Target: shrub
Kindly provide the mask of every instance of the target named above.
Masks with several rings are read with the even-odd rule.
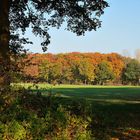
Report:
[[[83,139],[90,140],[91,138],[91,133],[88,128],[88,127],[90,123],[90,119],[85,116],[85,112],[86,108],[84,102],[76,101],[76,100],[68,102],[60,99],[62,98],[54,96],[38,96],[35,94],[29,94],[27,90],[22,89],[18,90],[14,88],[11,90],[5,91],[5,94],[0,94],[0,102],[1,106],[0,111],[1,114],[0,119],[0,139],[3,140],[27,140],[25,139],[38,140],[48,139],[57,140],[85,140]],[[79,110],[76,114],[75,110]],[[67,102],[70,105],[68,106],[67,107]]]

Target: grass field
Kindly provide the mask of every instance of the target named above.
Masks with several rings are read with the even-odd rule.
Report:
[[[38,89],[35,89],[37,88],[33,87],[33,84],[20,84],[25,87],[27,87],[25,88],[31,87],[31,89],[35,91],[38,90],[44,94],[44,95],[49,92],[52,92],[52,94],[56,94],[62,97],[75,98],[80,99],[78,98],[83,98],[87,100],[100,102],[104,102],[120,104],[128,103],[133,104],[139,104],[140,102],[140,86],[103,86],[81,85],[56,85],[56,86],[45,84],[38,84]]]
[[[78,111],[78,107],[81,111],[83,108],[83,113],[90,116],[92,118],[92,122],[91,123],[90,128],[93,132],[96,138],[100,140],[109,139],[108,136],[111,136],[112,139],[129,140],[139,140],[140,138],[140,88],[138,85],[137,87],[131,86],[100,86],[68,85],[58,85],[54,86],[43,84],[39,84],[37,89],[30,84],[23,84],[21,85],[27,88],[30,87],[35,92],[39,90],[42,94],[44,97],[48,95],[48,93],[52,93],[52,95],[55,95],[56,99],[54,99],[58,101],[58,104],[62,104],[64,106],[72,106],[75,111],[75,115]]]

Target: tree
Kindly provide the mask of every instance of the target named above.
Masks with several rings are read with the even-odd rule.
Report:
[[[49,78],[51,77],[49,77],[50,73],[50,70],[52,66],[52,62],[51,64],[49,61],[45,61],[41,63],[39,67],[39,77],[44,80],[48,82],[49,84],[50,80]]]
[[[118,82],[116,83],[120,82],[122,74],[125,64],[124,65],[124,60],[123,59],[125,58],[116,53],[112,53],[110,54],[106,54],[107,56],[107,61],[109,61],[113,71],[115,78],[114,76],[115,80],[114,78],[115,81],[113,82]]]
[[[134,84],[134,85],[139,83],[140,75],[140,64],[137,60],[133,59],[126,65],[126,66],[123,73],[122,78],[123,83],[127,83],[128,85],[128,83],[133,84]]]
[[[54,62],[56,63],[53,63],[52,67],[51,67],[49,75],[50,76],[49,80],[50,78],[50,83],[55,83],[53,84],[59,83],[60,80],[62,76],[62,64],[60,63]]]
[[[102,85],[109,80],[113,80],[114,78],[114,74],[108,62],[104,61],[103,61],[100,63],[99,64],[96,69],[95,71],[96,75],[95,82]]]
[[[83,83],[87,84],[87,82],[91,82],[90,83],[94,80],[95,74],[94,73],[94,69],[95,69],[93,65],[90,61],[86,59],[82,59],[79,64],[78,71],[79,69],[80,78],[83,82]]]
[[[45,80],[49,83],[58,83],[60,80],[62,76],[62,64],[61,63],[57,63],[57,61],[52,63],[48,61],[46,61],[41,64],[39,70],[40,68],[40,77]]]
[[[95,30],[101,26],[101,22],[99,18],[104,12],[104,8],[108,7],[108,3],[104,0],[91,0],[93,1],[85,0],[31,0],[1,0],[0,3],[0,58],[2,67],[0,73],[0,85],[5,85],[10,83],[9,79],[10,59],[10,53],[20,53],[23,47],[23,44],[28,43],[32,43],[26,38],[21,38],[18,31],[20,31],[24,34],[27,28],[31,27],[33,34],[44,38],[44,42],[40,43],[42,44],[44,52],[47,48],[46,46],[50,43],[50,37],[48,31],[50,27],[55,27],[59,28],[63,22],[67,22],[67,30],[71,31],[79,35],[83,35],[87,31]]]

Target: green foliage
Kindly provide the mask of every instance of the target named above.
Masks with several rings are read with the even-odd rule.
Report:
[[[91,137],[91,134],[89,130],[88,131],[88,126],[90,121],[84,117],[82,112],[82,108],[78,110],[80,111],[79,112],[82,116],[78,116],[74,114],[74,110],[69,108],[63,104],[58,104],[60,100],[55,97],[56,96],[48,95],[47,97],[32,95],[34,94],[29,94],[29,91],[24,89],[13,89],[15,90],[10,90],[5,94],[0,96],[1,102],[1,106],[0,110],[1,114],[0,119],[0,139],[5,140],[7,139],[12,140],[17,140],[32,139],[36,140],[41,139],[66,139],[81,139],[87,137]]]
[[[39,68],[40,74],[39,74],[41,78],[48,82],[49,83],[54,83],[52,84],[60,83],[64,82],[72,80],[71,79],[71,71],[69,67],[68,65],[68,67],[64,65],[60,62],[55,62],[55,63],[47,61],[46,61],[42,63]]]
[[[114,79],[114,75],[113,71],[110,66],[108,62],[107,62],[104,61],[100,63],[97,67],[95,71],[97,72],[95,72],[96,74],[96,80],[95,80],[97,83],[102,85],[106,82],[110,80],[110,81]]]
[[[59,81],[62,75],[62,64],[60,63],[54,63],[50,70],[50,81],[55,81],[54,82],[55,84],[58,80],[59,78]],[[52,83],[53,82],[51,82],[51,83]]]
[[[26,131],[22,125],[23,124],[21,124],[15,120],[12,121],[6,125],[5,126],[5,131],[3,135],[4,135],[3,138],[4,139],[9,139],[7,138],[17,140],[21,140],[26,138]]]
[[[89,82],[92,83],[90,82],[94,81],[95,74],[94,73],[94,67],[92,63],[89,63],[91,62],[86,59],[83,59],[80,63],[78,68],[80,76],[80,80],[81,78],[84,84],[85,82],[85,84]]]
[[[49,81],[49,73],[51,64],[47,61],[43,62],[41,65],[40,63],[39,70],[40,73],[39,74],[39,77],[45,79],[47,81]]]
[[[130,62],[128,62],[124,70],[122,77],[123,81],[128,84],[129,83],[135,85],[140,83],[139,79],[140,81],[140,63],[136,60],[130,60]]]

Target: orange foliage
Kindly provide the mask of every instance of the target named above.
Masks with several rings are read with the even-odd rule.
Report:
[[[64,53],[58,54],[50,54],[52,53],[42,54],[37,53],[35,54],[28,54],[26,59],[25,59],[26,65],[24,69],[25,74],[28,75],[35,77],[37,77],[39,74],[39,67],[44,61],[48,61],[52,63],[61,63],[63,66],[68,67],[72,67],[70,66],[74,63],[79,63],[84,59],[88,59],[88,60],[95,68],[100,62],[104,61],[108,61],[110,65],[113,70],[116,80],[118,80],[121,76],[122,71],[124,67],[124,61],[123,57],[116,53],[105,54],[97,53],[87,53],[71,52],[73,53],[68,53],[62,54]]]

